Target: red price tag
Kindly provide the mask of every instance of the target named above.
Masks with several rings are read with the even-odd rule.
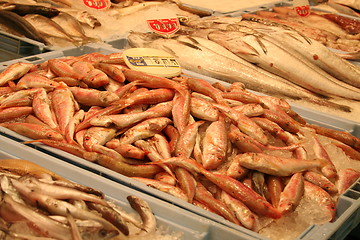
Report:
[[[309,5],[304,5],[306,6],[299,6],[295,7],[295,9],[298,15],[304,17],[304,16],[308,16],[310,13],[310,9]]]
[[[83,0],[83,3],[88,7],[96,9],[104,9],[110,7],[111,3],[110,0]]]
[[[147,20],[148,25],[151,30],[157,33],[165,35],[170,35],[176,33],[180,28],[180,24],[178,18],[172,18],[168,19],[161,19]]]

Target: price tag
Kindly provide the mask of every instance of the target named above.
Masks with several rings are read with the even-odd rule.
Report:
[[[90,8],[97,9],[101,10],[109,8],[111,4],[110,0],[83,0],[84,5]]]
[[[174,18],[154,19],[147,20],[148,25],[151,30],[156,33],[167,36],[167,37],[177,32],[180,28],[180,23],[178,18],[176,17]]]
[[[161,50],[149,48],[133,48],[123,51],[123,58],[127,66],[131,69],[144,72],[153,75],[164,77],[172,77],[177,76],[181,74],[181,69],[180,65],[177,60],[173,56],[166,52]]]
[[[293,3],[294,8],[297,14],[300,16],[304,17],[309,15],[311,10],[310,11],[309,1],[307,0],[294,0]]]

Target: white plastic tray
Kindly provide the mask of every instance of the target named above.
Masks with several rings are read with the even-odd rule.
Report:
[[[158,225],[162,229],[166,229],[167,234],[173,233],[177,236],[181,234],[181,239],[191,240],[212,239],[236,239],[240,240],[255,239],[240,232],[204,218],[168,203],[155,198],[146,194],[120,184],[117,184],[110,180],[86,170],[43,153],[4,137],[0,135],[0,159],[23,159],[28,160],[48,169],[74,182],[100,190],[106,195],[106,199],[110,200],[129,213],[134,212],[128,203],[126,196],[133,195],[139,197],[148,202],[157,219]]]

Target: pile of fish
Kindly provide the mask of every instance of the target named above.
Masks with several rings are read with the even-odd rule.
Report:
[[[101,42],[113,38],[125,37],[131,30],[148,29],[146,21],[149,15],[153,15],[153,18],[176,12],[176,15],[171,16],[197,14],[200,16],[210,15],[206,12],[196,11],[194,9],[185,7],[180,3],[175,3],[172,1],[113,1],[107,9],[96,10],[86,6],[83,1],[25,1],[0,1],[0,30],[17,36],[26,37],[43,43],[49,48],[54,49],[69,46],[78,46],[94,42]],[[139,13],[142,19],[136,18]],[[132,15],[135,15],[135,21]],[[115,22],[119,24],[112,24]]]
[[[44,168],[25,160],[15,159],[2,159],[0,163],[0,184],[1,188],[0,217],[0,239],[57,239],[61,240],[80,239],[87,240],[127,239],[131,236],[144,236],[155,231],[156,227],[156,220],[147,202],[133,195],[126,197],[130,205],[141,217],[136,217],[126,212],[109,200],[106,200],[104,195],[101,191],[69,181]]]
[[[130,47],[148,47],[160,49],[168,52],[177,58],[181,66],[188,70],[229,82],[243,82],[246,88],[263,93],[296,100],[300,99],[320,106],[324,106],[337,111],[352,112],[352,108],[337,103],[336,99],[345,99],[356,102],[360,100],[360,71],[358,66],[338,56],[320,43],[305,36],[301,33],[284,25],[271,23],[257,19],[246,20],[241,18],[217,16],[213,17],[193,19],[187,21],[179,33],[171,38],[165,38],[153,33],[145,33],[133,32],[129,34],[128,39]]]
[[[93,28],[101,25],[99,21],[93,16],[84,11],[73,9],[48,7],[40,5],[32,5],[4,2],[0,2],[0,30],[22,37],[26,37],[53,47],[77,46],[93,42],[98,42],[99,39],[88,37],[85,33],[84,27],[91,27]]]
[[[358,53],[360,50],[360,46],[359,42],[360,38],[360,20],[355,18],[351,18],[341,15],[318,11],[312,10],[309,16],[303,17],[299,16],[293,7],[274,7],[269,11],[257,11],[255,16],[252,14],[243,14],[243,18],[255,18],[276,23],[280,23],[295,29],[305,35],[320,42],[330,48],[336,49],[352,53]]]
[[[360,33],[360,21],[355,18],[351,18],[334,14],[312,10],[309,16],[303,17],[299,16],[293,7],[272,7],[270,11],[262,10],[264,11],[258,11],[254,14],[243,14],[243,18],[251,18],[253,17],[285,25],[295,29],[305,35],[320,42],[330,48],[341,50],[346,52],[355,53],[360,51],[359,47]]]
[[[231,222],[257,232],[264,228],[263,219],[276,220],[286,216],[296,209],[301,199],[306,198],[316,203],[327,221],[335,220],[337,198],[353,183],[359,178],[360,140],[349,133],[311,125],[294,112],[286,101],[276,97],[255,95],[238,82],[227,84],[219,82],[210,83],[202,79],[180,76],[171,79],[149,75],[126,67],[121,53],[108,54],[92,53],[76,57],[71,56],[58,59],[50,59],[41,64],[15,63],[0,74],[1,95],[0,100],[0,125],[35,140],[25,142],[35,144],[42,143],[65,151],[120,173],[207,210],[218,214]],[[338,151],[345,159],[340,167],[335,161],[343,158],[329,153],[329,148]]]

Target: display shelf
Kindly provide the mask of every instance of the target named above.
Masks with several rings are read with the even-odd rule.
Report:
[[[177,209],[174,213],[176,216],[176,211],[183,211],[201,222],[205,221],[207,230],[199,235],[214,234],[214,239],[219,239],[221,231],[226,232],[222,234],[229,234],[229,238],[221,238],[224,239],[233,239],[230,237],[238,237],[238,239],[266,239],[261,235],[230,222],[218,215],[202,209],[180,199],[155,189],[151,188],[140,182],[120,174],[94,163],[57,149],[36,143],[25,145],[21,142],[32,140],[0,126],[0,150],[5,151],[14,157],[33,160],[40,165],[55,171],[59,174],[63,174],[67,177],[67,170],[73,168],[85,173],[89,176],[88,180],[95,178],[97,183],[93,187],[107,190],[107,187],[100,186],[104,182],[110,186],[125,187],[138,192],[147,196],[151,199],[155,198],[162,204],[173,207]],[[360,204],[360,184],[359,181],[339,198],[337,209],[337,216],[334,222],[318,225],[312,225],[297,238],[298,239],[344,239],[347,234],[359,224],[360,220],[360,212],[359,208]],[[319,113],[315,111],[296,106],[292,106],[296,112],[305,118],[308,122],[324,126],[348,131],[358,137],[360,136],[360,124],[342,119]],[[122,50],[99,44],[92,44],[77,48],[70,48],[36,55],[30,58],[23,58],[15,61],[25,61],[35,63],[40,63],[48,59],[57,58],[68,56],[79,56],[88,53],[97,52],[108,54],[121,51]],[[182,71],[186,75],[204,79],[212,83],[218,80],[185,70]],[[72,180],[76,181],[77,179],[74,172],[68,177]],[[2,67],[8,66],[10,62],[5,62]],[[112,190],[107,191],[111,197]],[[215,225],[214,230],[208,227]],[[201,238],[185,238],[188,239],[203,239]],[[60,168],[63,164],[67,168]],[[51,159],[51,161],[46,161],[43,159]],[[39,163],[36,159],[42,159]],[[168,209],[164,214],[169,213]],[[180,225],[188,223],[180,223]],[[41,158],[36,155],[42,156]]]

